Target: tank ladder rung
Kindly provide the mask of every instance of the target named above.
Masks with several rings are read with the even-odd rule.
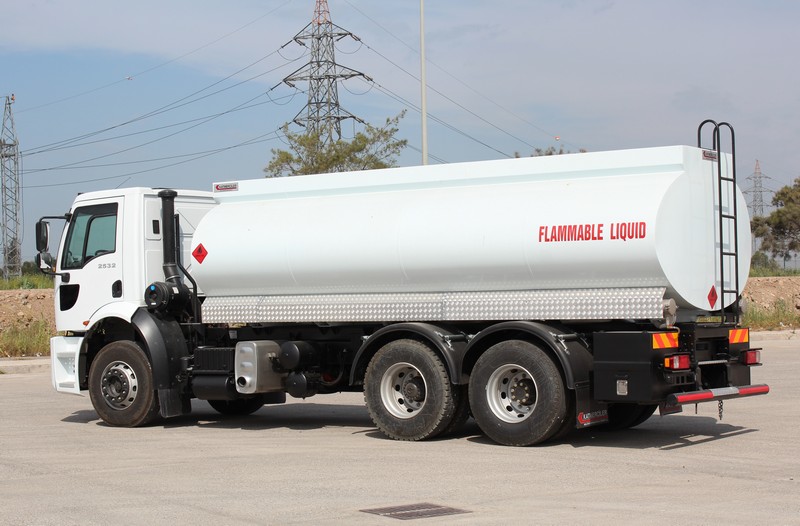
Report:
[[[721,294],[719,311],[723,322],[728,321],[728,313],[732,314],[731,318],[734,323],[739,323],[739,304],[740,292],[738,246],[738,224],[735,147],[735,139],[733,127],[727,122],[718,123],[709,119],[701,123],[697,133],[698,141],[697,146],[702,149],[702,130],[706,124],[713,124],[713,144],[712,148],[716,153],[717,174],[716,172],[717,222],[715,229],[718,233],[719,289]],[[730,131],[731,152],[730,175],[723,174],[723,159],[721,150],[720,131],[721,127]],[[734,300],[729,310],[726,310],[726,297],[734,294]],[[727,196],[727,212],[722,210]],[[726,277],[728,284],[726,288]]]

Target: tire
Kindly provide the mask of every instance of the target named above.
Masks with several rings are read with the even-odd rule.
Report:
[[[159,407],[154,385],[151,364],[141,347],[134,342],[122,340],[110,343],[101,349],[91,364],[88,381],[90,398],[97,413],[104,422],[112,426],[129,427],[138,427],[152,422],[158,415]]]
[[[559,369],[550,357],[538,347],[528,342],[516,340],[508,340],[490,347],[477,361],[471,375],[469,386],[469,398],[473,416],[481,429],[489,438],[503,445],[526,446],[537,444],[552,437],[566,426],[568,402],[566,390]]]
[[[450,424],[442,431],[441,435],[449,435],[459,430],[466,422],[470,415],[470,409],[468,395],[468,385],[456,385],[451,387],[455,400],[456,407]]]
[[[450,382],[448,373],[441,359],[426,345],[414,340],[397,340],[387,344],[376,353],[367,367],[364,384],[365,401],[370,415],[374,423],[385,435],[398,440],[414,441],[432,438],[448,430],[458,415],[458,394]]]
[[[621,403],[609,404],[608,411],[609,421],[603,428],[611,431],[631,428],[641,424],[649,418],[655,411],[658,405],[642,405]]]
[[[576,422],[576,393],[573,391],[567,391],[567,408],[565,418],[561,425],[549,440],[564,440],[575,432],[577,431]]]
[[[248,398],[241,398],[233,400],[207,400],[210,406],[219,413],[226,416],[247,416],[259,410],[265,403],[263,395],[258,395]]]

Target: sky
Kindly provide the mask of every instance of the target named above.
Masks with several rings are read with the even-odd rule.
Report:
[[[766,189],[777,190],[800,176],[800,73],[795,56],[800,48],[800,3],[788,1],[504,0],[428,0],[425,4],[425,50],[427,61],[428,146],[431,163],[451,163],[531,154],[538,147],[596,151],[696,143],[697,124],[708,118],[731,123],[735,130],[739,185],[747,191],[758,159]],[[308,62],[308,51],[292,40],[311,20],[316,0],[138,0],[3,0],[3,29],[0,33],[0,97],[14,95],[13,116],[21,151],[24,225],[23,258],[30,261],[34,254],[33,225],[40,216],[64,214],[77,193],[127,186],[209,189],[214,181],[261,178],[274,148],[286,148],[277,131],[304,109],[307,97],[303,83],[291,88],[281,80]],[[357,36],[341,38],[336,45],[336,62],[366,74],[339,85],[339,104],[349,112],[376,126],[405,110],[398,135],[410,144],[397,161],[402,167],[421,164],[420,69],[420,5],[418,1],[328,0],[332,22]],[[342,134],[349,138],[360,128],[346,120]]]

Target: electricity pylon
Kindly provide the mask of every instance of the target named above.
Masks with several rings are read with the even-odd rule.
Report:
[[[755,217],[763,217],[765,212],[764,208],[765,208],[763,195],[768,192],[773,192],[764,188],[763,183],[764,179],[769,179],[769,177],[763,174],[760,167],[760,162],[756,159],[754,173],[747,177],[747,181],[752,181],[752,187],[744,191],[745,194],[749,194],[751,197],[751,205],[752,215]]]
[[[313,20],[293,38],[295,42],[310,49],[310,58],[308,63],[284,78],[283,82],[294,88],[294,82],[308,82],[308,100],[307,104],[295,117],[292,121],[312,132],[319,133],[321,144],[326,145],[341,138],[341,122],[346,119],[353,119],[362,123],[363,121],[340,106],[338,95],[338,82],[360,76],[372,80],[361,72],[336,63],[335,56],[335,43],[343,38],[350,37],[359,42],[357,37],[350,32],[332,23],[327,0],[316,0]]]
[[[15,99],[14,94],[5,97],[5,106],[0,137],[0,162],[2,166],[0,189],[2,196],[2,241],[3,263],[3,279],[21,276],[21,190],[19,177],[21,160],[20,161],[19,143],[17,139],[11,105]]]

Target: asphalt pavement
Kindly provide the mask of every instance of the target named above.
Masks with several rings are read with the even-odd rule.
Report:
[[[0,376],[0,525],[234,524],[398,524],[397,518],[409,518],[417,524],[569,524],[800,524],[800,460],[797,422],[800,418],[800,345],[791,335],[768,333],[768,339],[752,334],[762,348],[763,366],[753,370],[753,382],[771,384],[769,395],[725,402],[721,422],[716,402],[687,408],[683,414],[652,418],[635,429],[617,432],[581,431],[564,440],[529,448],[502,447],[487,440],[471,420],[452,437],[417,443],[399,442],[384,438],[371,423],[360,394],[351,393],[314,397],[263,408],[247,418],[221,418],[205,402],[195,401],[193,414],[137,429],[112,428],[100,422],[87,396],[62,395],[52,390],[47,359],[24,360],[27,373],[17,369]],[[9,371],[10,361],[2,361],[0,368]],[[437,511],[445,515],[419,519]]]

